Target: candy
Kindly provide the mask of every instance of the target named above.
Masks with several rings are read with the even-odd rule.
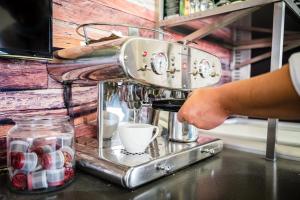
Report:
[[[57,151],[45,154],[44,153],[41,159],[41,164],[44,169],[55,169],[62,168],[64,164],[64,156],[62,152],[63,151],[57,150]]]
[[[38,156],[42,156],[42,154],[47,153],[53,152],[54,151],[52,147],[50,145],[46,145],[44,146],[39,146],[32,149],[31,151],[36,153]]]
[[[27,187],[27,175],[23,173],[20,172],[16,174],[12,177],[11,183],[14,188],[21,190],[25,190]]]
[[[60,149],[62,152],[64,156],[65,164],[71,163],[73,161],[75,153],[73,149],[67,146],[64,147]]]
[[[10,149],[9,148],[10,152],[27,152],[29,145],[29,143],[25,141],[19,140],[16,140],[12,141],[9,143]]]
[[[28,175],[27,179],[28,189],[30,190],[35,189],[48,188],[48,186],[46,172],[47,171],[43,170],[41,171],[33,172],[29,174]]]
[[[46,171],[47,177],[47,181],[49,186],[60,186],[64,184],[65,172],[65,168],[61,168],[61,169],[48,170]]]
[[[37,166],[38,162],[38,158],[36,154],[37,153],[28,153],[16,152],[12,152],[11,155],[11,165],[13,168],[22,170],[27,171],[33,171]]]
[[[70,167],[71,168],[65,168],[64,174],[65,172],[64,181],[66,182],[70,181],[74,176],[75,174],[74,169]]]
[[[25,158],[24,154],[19,152],[20,153],[12,152],[10,155],[10,162],[12,167],[16,169],[20,169],[24,166],[24,162]]]
[[[35,139],[33,143],[33,147],[37,148],[38,147],[49,146],[53,149],[57,148],[56,147],[56,138],[38,138],[36,139]]]

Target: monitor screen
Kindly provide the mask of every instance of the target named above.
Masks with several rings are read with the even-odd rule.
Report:
[[[6,56],[8,55],[26,57],[41,57],[50,58],[52,55],[52,0],[0,0],[0,56]]]

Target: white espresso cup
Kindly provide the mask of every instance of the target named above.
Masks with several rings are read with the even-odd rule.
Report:
[[[126,151],[130,153],[141,153],[145,152],[146,149],[149,144],[158,136],[159,132],[159,128],[156,126],[148,124],[139,124],[130,123],[126,124],[120,125],[118,129],[120,138],[123,145]],[[155,131],[154,136],[153,133],[154,129]]]

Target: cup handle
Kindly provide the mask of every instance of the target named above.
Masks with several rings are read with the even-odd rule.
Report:
[[[149,143],[150,144],[159,134],[159,127],[158,126],[154,126],[154,129],[156,129],[154,136],[152,137]]]

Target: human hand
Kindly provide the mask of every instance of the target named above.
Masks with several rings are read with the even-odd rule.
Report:
[[[214,128],[223,123],[225,119],[229,116],[229,112],[226,109],[223,103],[225,99],[223,99],[219,88],[202,88],[200,89],[194,90],[178,112],[178,120],[181,122],[186,122],[195,126],[201,129],[206,129],[206,130]]]

